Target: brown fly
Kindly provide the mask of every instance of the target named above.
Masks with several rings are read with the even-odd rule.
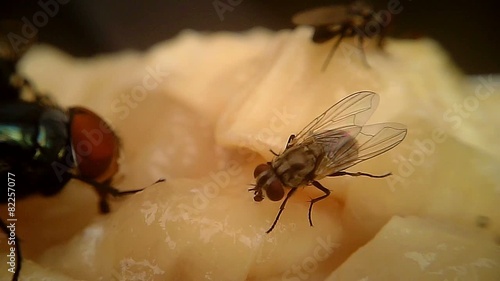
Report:
[[[374,178],[383,178],[392,174],[376,175],[360,172],[351,173],[344,170],[359,163],[379,155],[393,148],[403,141],[407,132],[406,126],[398,123],[383,123],[364,125],[378,105],[379,97],[376,93],[369,91],[360,91],[347,96],[320,115],[296,135],[291,135],[285,149],[282,154],[275,154],[275,158],[270,162],[258,165],[253,172],[256,182],[255,187],[248,190],[254,191],[254,200],[260,202],[266,197],[273,201],[282,200],[285,195],[285,187],[290,189],[272,225],[266,233],[271,232],[278,221],[288,200],[300,187],[313,185],[325,194],[311,200],[308,215],[310,225],[313,225],[311,215],[313,205],[329,196],[331,192],[317,181],[323,178],[348,175],[353,176],[366,176]]]
[[[343,38],[348,37],[358,37],[359,48],[361,52],[364,63],[368,66],[363,47],[364,39],[379,35],[378,47],[381,47],[383,37],[385,29],[385,25],[378,14],[374,12],[373,7],[361,1],[355,1],[349,5],[334,5],[315,8],[295,14],[292,18],[292,22],[297,25],[309,25],[315,28],[312,41],[319,44],[326,42],[338,35],[338,38],[328,55],[322,67],[322,71],[325,71],[330,61]],[[371,30],[372,26],[377,28],[376,33]]]

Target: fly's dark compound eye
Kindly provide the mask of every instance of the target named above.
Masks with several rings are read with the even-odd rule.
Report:
[[[281,200],[284,196],[284,189],[282,183],[278,180],[273,180],[270,185],[267,187],[266,192],[267,197],[272,201],[277,201]]]
[[[256,178],[264,172],[270,169],[270,166],[267,164],[261,164],[257,166],[254,171],[254,178]]]
[[[80,176],[86,178],[93,179],[98,182],[104,182],[110,180],[118,170],[119,146],[119,139],[113,132],[105,121],[97,115],[91,111],[82,107],[74,107],[69,109],[70,115],[70,133],[74,156]]]

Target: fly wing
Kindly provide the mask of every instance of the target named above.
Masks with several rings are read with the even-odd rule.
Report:
[[[393,148],[403,141],[407,133],[407,129],[405,125],[398,123],[378,123],[364,126],[356,138],[358,145],[358,158],[351,166],[372,158],[381,154]]]
[[[344,131],[352,127],[362,127],[373,113],[378,105],[379,97],[376,93],[369,91],[359,91],[361,92],[356,92],[344,98],[325,111],[325,112],[316,118],[297,134],[293,140],[288,145],[288,147],[296,145],[305,142],[309,138],[315,135],[320,135],[325,132],[327,139],[332,130],[342,130]],[[356,135],[351,136],[356,137]]]
[[[334,5],[332,6],[328,6],[315,8],[297,13],[292,18],[292,22],[297,25],[323,26],[332,25],[339,25],[348,20],[349,10],[347,5]]]
[[[314,141],[323,145],[325,149],[326,153],[316,169],[316,178],[321,178],[346,169],[359,163],[379,155],[393,148],[403,141],[407,133],[406,125],[398,123],[380,123],[378,124],[373,124],[362,127],[356,126],[347,127],[341,130],[335,130],[315,136]]]

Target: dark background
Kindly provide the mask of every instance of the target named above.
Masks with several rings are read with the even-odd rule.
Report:
[[[49,16],[46,24],[40,27],[37,34],[39,42],[49,43],[71,54],[78,56],[89,56],[105,52],[112,52],[127,48],[146,49],[155,43],[175,36],[182,30],[188,28],[203,31],[244,31],[256,26],[261,26],[276,30],[294,27],[290,22],[291,15],[304,9],[325,5],[348,3],[348,1],[326,1],[314,0],[310,1],[262,0],[219,0],[219,3],[239,3],[223,14],[222,21],[213,5],[214,0],[202,0],[192,1],[172,0],[168,1],[154,0],[140,1],[58,0],[67,3],[62,5],[56,0],[20,1],[3,1],[0,5],[0,17],[20,20],[25,16],[31,23],[35,14],[43,10],[40,3],[58,3],[58,10],[53,16]],[[500,12],[495,1],[474,1],[452,0],[433,1],[399,0],[404,10],[393,18],[389,36],[404,38],[412,38],[424,36],[432,37],[440,42],[463,71],[469,74],[500,73],[499,45]],[[372,0],[375,10],[387,9],[388,0]]]

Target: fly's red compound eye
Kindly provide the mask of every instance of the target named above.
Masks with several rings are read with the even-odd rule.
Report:
[[[267,187],[266,192],[266,194],[269,199],[273,201],[277,201],[281,200],[284,196],[284,189],[282,184],[279,180],[275,180],[271,182],[271,184]]]
[[[262,173],[265,171],[269,170],[270,168],[271,167],[267,164],[261,164],[257,166],[254,171],[254,178],[256,178]]]
[[[82,107],[73,107],[69,109],[70,117],[70,125],[71,143],[79,175],[85,178],[93,179],[99,182],[104,182],[111,179],[118,170],[119,146],[119,142],[118,138],[103,119],[91,111]]]

